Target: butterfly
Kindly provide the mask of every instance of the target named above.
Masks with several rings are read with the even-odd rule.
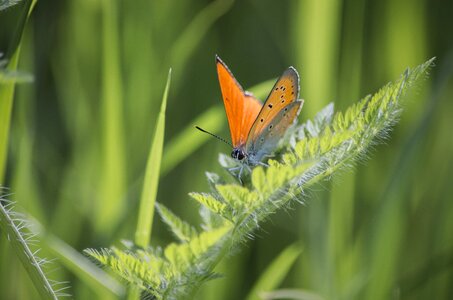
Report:
[[[233,149],[231,155],[233,158],[252,166],[260,164],[263,157],[270,154],[274,149],[289,127],[294,124],[299,114],[303,104],[303,100],[299,100],[299,76],[295,68],[289,67],[281,76],[275,84],[266,100],[263,104],[250,93],[244,90],[235,78],[225,63],[216,55],[216,64],[218,77],[231,136],[231,144],[221,138],[198,127],[197,129],[212,135],[231,145]]]

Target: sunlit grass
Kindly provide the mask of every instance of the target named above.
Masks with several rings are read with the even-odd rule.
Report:
[[[152,176],[159,179],[159,188],[153,197],[193,224],[199,217],[196,208],[187,198],[188,191],[208,189],[203,172],[221,170],[215,163],[219,151],[228,153],[229,149],[195,130],[196,124],[228,138],[228,130],[214,68],[214,53],[220,53],[231,62],[241,82],[253,84],[266,81],[251,89],[261,100],[265,99],[275,76],[291,64],[300,71],[302,87],[301,96],[305,101],[300,123],[333,100],[340,111],[397,75],[403,69],[434,56],[439,57],[432,75],[413,94],[400,123],[386,145],[375,147],[368,159],[351,171],[335,176],[331,184],[323,182],[309,189],[307,204],[287,213],[276,215],[254,241],[247,241],[246,249],[216,269],[223,277],[202,287],[197,299],[217,299],[246,298],[262,282],[269,282],[268,272],[280,272],[281,277],[266,294],[267,299],[281,295],[333,299],[382,299],[397,295],[402,299],[451,299],[451,265],[453,207],[450,201],[453,147],[450,131],[452,58],[447,55],[448,42],[446,30],[451,23],[445,15],[447,3],[420,1],[410,4],[404,1],[369,3],[318,1],[273,2],[269,1],[140,1],[130,2],[80,0],[58,4],[40,1],[28,26],[20,57],[0,48],[8,58],[8,77],[0,76],[0,185],[10,187],[11,199],[42,223],[42,246],[44,257],[57,257],[55,276],[60,281],[68,280],[74,299],[112,299],[124,297],[125,288],[81,255],[81,249],[119,246],[122,239],[133,239],[139,212],[145,214],[141,219],[153,223],[151,245],[166,245],[170,237],[160,221],[149,221],[150,209],[139,209],[143,182],[147,182],[147,159],[159,113],[168,69],[173,68],[172,88],[168,101],[160,171]],[[0,240],[0,299],[30,299],[39,296],[3,234]],[[28,0],[0,3],[0,19],[1,47],[9,41],[6,33],[20,27],[24,19],[11,14]],[[29,74],[35,81],[14,86],[11,75]],[[303,251],[294,262],[296,252],[291,252],[286,260],[280,257],[296,241]]]

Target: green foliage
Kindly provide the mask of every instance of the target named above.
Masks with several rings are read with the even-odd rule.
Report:
[[[302,252],[301,246],[298,244],[292,244],[282,251],[279,256],[274,259],[264,271],[249,293],[247,300],[259,300],[263,292],[270,291],[278,287],[286,276],[289,270],[293,265],[296,260]]]
[[[11,30],[10,35],[11,44],[8,50],[10,57],[4,58],[3,55],[5,54],[0,52],[0,132],[0,185],[4,185],[4,175],[6,163],[10,124],[15,86],[15,82],[18,80],[24,79],[24,76],[20,76],[16,71],[20,53],[20,43],[26,22],[33,8],[35,1],[29,0],[24,2],[23,8],[15,25],[15,30]],[[19,2],[16,1],[8,1],[0,3],[0,11],[13,6]]]
[[[146,250],[138,249],[120,250],[116,248],[97,250],[88,249],[84,252],[95,259],[100,263],[108,266],[117,274],[130,283],[140,288],[159,299],[165,298],[169,298],[173,299],[175,295],[180,295],[185,293],[188,287],[196,282],[201,282],[214,276],[207,267],[212,261],[207,253],[219,251],[216,249],[212,249],[226,242],[223,238],[227,232],[231,231],[231,226],[226,225],[211,231],[206,231],[191,237],[190,241],[183,243],[173,243],[168,245],[164,250],[148,248]]]
[[[101,111],[101,132],[102,142],[101,149],[102,153],[101,158],[102,176],[100,176],[99,190],[98,215],[96,219],[96,230],[99,232],[108,232],[111,227],[111,220],[119,218],[123,210],[123,206],[122,195],[124,194],[126,181],[125,174],[126,164],[125,160],[124,123],[122,111],[123,96],[123,82],[120,67],[121,63],[119,49],[119,37],[118,26],[119,18],[117,5],[113,2],[106,0],[100,1],[102,11],[102,62]]]
[[[168,74],[167,81],[163,95],[161,106],[157,121],[153,139],[150,149],[144,181],[140,204],[139,216],[135,236],[135,240],[136,244],[142,247],[147,247],[151,235],[154,212],[154,208],[156,200],[162,155],[164,141],[165,121],[165,113],[170,85],[171,79],[171,68]]]
[[[37,247],[32,245],[36,243],[33,231],[29,226],[32,226],[24,216],[14,211],[13,206],[14,203],[7,200],[0,196],[0,226],[1,230],[5,235],[9,241],[11,246],[23,265],[40,296],[44,299],[57,299],[65,294],[63,293],[66,287],[60,283],[49,279],[44,267],[50,262],[46,259],[38,256],[40,249],[31,250]]]
[[[24,0],[1,0],[0,3],[0,11],[3,10],[7,9],[23,1]]]
[[[181,219],[164,206],[156,202],[156,207],[163,221],[169,226],[172,233],[182,242],[188,242],[193,238],[197,236],[197,230],[189,224]]]
[[[368,96],[351,106],[343,113],[339,112],[334,115],[333,106],[329,105],[319,113],[314,119],[296,127],[282,143],[276,157],[267,161],[268,167],[258,166],[249,172],[244,168],[243,186],[236,181],[228,184],[228,179],[212,173],[207,174],[212,189],[211,193],[193,193],[189,195],[200,203],[204,230],[199,233],[191,226],[177,217],[160,203],[158,209],[165,222],[180,241],[169,245],[162,251],[158,248],[147,247],[138,249],[132,248],[122,250],[115,248],[100,250],[89,250],[85,252],[103,265],[108,267],[130,283],[138,286],[151,295],[160,299],[181,299],[181,297],[193,297],[201,283],[213,276],[214,268],[227,254],[236,249],[259,228],[260,224],[272,214],[296,201],[303,201],[307,189],[314,184],[331,177],[334,172],[341,168],[347,167],[363,157],[369,148],[388,136],[388,132],[398,119],[401,112],[401,98],[411,85],[424,75],[433,62],[433,58],[412,70],[408,69],[398,80],[385,86],[372,96]],[[222,154],[219,161],[227,171],[233,166],[240,166],[238,162]]]
[[[44,228],[35,220],[33,220],[33,229],[38,238],[42,241],[42,246],[58,259],[59,263],[72,272],[83,282],[93,290],[101,298],[108,298],[113,296],[119,298],[125,297],[125,288],[114,278],[95,265],[85,256],[57,237],[44,231]]]
[[[34,79],[33,78],[30,74],[22,73],[24,72],[12,71],[8,69],[7,68],[7,61],[1,59],[1,53],[0,55],[0,84],[13,83],[21,83],[30,82]]]
[[[283,290],[278,290],[270,292],[266,292],[261,295],[263,300],[283,299],[302,300],[324,300],[326,299],[317,294],[312,292],[298,289],[281,289]]]

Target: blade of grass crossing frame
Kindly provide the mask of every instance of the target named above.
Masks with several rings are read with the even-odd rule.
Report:
[[[356,176],[355,172],[348,172],[338,177],[334,177],[332,182],[329,205],[328,250],[328,259],[331,276],[329,291],[331,297],[335,297],[335,295],[347,293],[352,281],[356,278],[359,271],[354,268],[360,265],[359,261],[360,255],[351,255],[357,246],[353,239],[355,212],[357,207],[355,203],[356,181]],[[343,53],[339,63],[338,98],[341,101],[336,101],[340,109],[350,104],[352,99],[360,99],[361,85],[363,81],[362,66],[365,11],[365,3],[361,2],[348,8],[347,4],[345,4],[344,19],[344,36],[341,43],[340,53]],[[351,299],[351,297],[342,297],[345,299]]]
[[[14,95],[15,83],[14,81],[10,82],[0,82],[0,186],[4,183],[4,179],[6,164],[8,144],[10,123]],[[18,25],[15,29],[15,35],[13,38],[13,43],[17,43],[17,48],[8,50],[14,52],[7,66],[7,71],[14,71],[16,70],[20,54],[20,42],[26,22],[36,2],[36,1],[31,0],[24,6],[24,10]]]
[[[246,300],[257,300],[261,299],[260,294],[264,292],[268,292],[271,291],[279,286],[302,251],[300,245],[301,244],[296,243],[289,246],[281,252],[279,256],[272,261],[271,263],[261,275],[247,296]]]
[[[171,70],[170,68],[168,75],[160,110],[155,127],[154,134],[148,158],[140,201],[139,212],[135,236],[135,243],[139,246],[146,248],[150,243],[156,198],[158,187],[163,148],[165,128],[165,112],[171,78]],[[127,300],[135,300],[140,298],[140,289],[132,286],[128,289],[127,296]]]
[[[121,62],[119,48],[119,40],[120,36],[119,29],[119,5],[117,1],[104,0],[100,1],[102,13],[102,65],[101,72],[102,76],[101,87],[101,110],[102,122],[100,122],[101,127],[102,147],[100,166],[102,173],[99,184],[99,199],[97,203],[95,223],[95,230],[100,234],[109,234],[114,227],[113,223],[117,221],[124,210],[124,203],[123,198],[125,193],[126,179],[126,165],[124,151],[125,143],[124,139],[123,110],[122,106],[123,98],[123,82],[120,68]]]
[[[0,187],[4,182],[4,176],[6,164],[8,144],[10,123],[13,102],[15,83],[11,82],[9,83],[0,84]],[[8,66],[8,68],[12,70],[16,69],[18,61],[20,46],[17,51],[12,58]]]
[[[154,207],[157,193],[164,140],[165,120],[165,113],[167,100],[171,78],[171,68],[168,74],[166,85],[163,96],[160,111],[157,120],[150,151],[148,158],[146,170],[141,197],[140,203],[138,220],[135,235],[135,242],[138,246],[145,247],[149,245],[152,230],[152,226],[154,211]]]
[[[218,20],[221,16],[228,12],[235,0],[217,0],[210,3],[196,15],[177,39],[174,44],[170,52],[170,61],[173,66],[183,69],[189,60],[190,57],[196,49],[202,39],[211,28],[213,23]],[[176,75],[174,81],[174,86],[179,86],[180,81]]]
[[[10,245],[21,262],[32,282],[42,299],[58,299],[58,296],[42,268],[43,262],[35,255],[38,251],[31,250],[28,244],[26,234],[27,228],[23,228],[23,224],[27,220],[19,220],[15,222],[12,218],[16,219],[19,217],[11,216],[12,212],[10,211],[11,203],[4,202],[0,195],[0,229],[7,237]]]

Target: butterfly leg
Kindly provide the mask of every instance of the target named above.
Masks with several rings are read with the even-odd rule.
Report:
[[[242,164],[241,166],[233,167],[234,168],[229,168],[228,171],[237,178],[240,183],[243,184],[242,179],[242,175],[245,165],[251,172],[251,169],[246,165]],[[234,175],[234,171],[236,171],[239,170],[239,173],[235,174]]]
[[[238,175],[238,179],[241,185],[243,184],[242,180],[241,178],[244,167],[244,166],[243,164],[240,168],[239,174]]]
[[[263,162],[258,162],[258,165],[265,166],[265,167],[269,167],[269,165]]]
[[[237,167],[232,167],[227,169],[231,174],[236,176],[236,173],[235,175],[236,171],[243,169],[242,168],[242,166],[235,166]]]
[[[240,179],[242,172],[243,166],[237,166],[235,167],[229,168],[227,169],[233,176],[238,178],[240,180],[238,181],[242,181]],[[236,171],[238,171],[239,169],[239,174],[236,173]],[[242,182],[241,183],[242,185]]]

